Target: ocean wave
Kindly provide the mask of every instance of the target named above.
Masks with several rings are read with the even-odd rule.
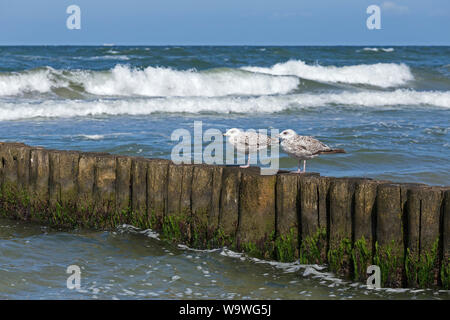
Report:
[[[298,78],[290,76],[276,76],[259,74],[233,69],[218,69],[201,72],[194,70],[185,70],[181,71],[162,67],[148,67],[144,69],[134,69],[127,66],[119,65],[108,71],[56,70],[49,67],[16,73],[6,73],[0,74],[0,96],[12,96],[31,92],[46,93],[54,91],[59,88],[66,87],[80,88],[85,93],[101,96],[145,96],[149,97],[198,96],[211,97],[233,95],[259,95],[284,94],[295,90],[301,82]]]
[[[87,57],[75,57],[75,59],[82,60],[89,60],[93,61],[100,60],[130,60],[130,58],[128,56],[124,55],[117,55],[112,54],[112,55],[95,56]]]
[[[276,64],[269,68],[248,66],[241,69],[257,73],[276,75],[291,75],[310,80],[337,83],[362,84],[376,86],[384,88],[399,86],[403,85],[410,81],[414,80],[414,77],[407,65],[403,64],[388,63],[366,64],[346,66],[341,67],[333,66],[309,65],[300,60],[291,60],[286,62]]]
[[[363,48],[363,51],[376,52],[381,52],[379,51],[388,52],[393,52],[394,50],[394,48],[383,48],[371,47],[370,47]]]
[[[254,113],[271,113],[308,108],[328,106],[342,106],[359,108],[364,107],[428,106],[450,108],[450,91],[441,92],[435,91],[422,92],[403,89],[399,89],[389,92],[370,91],[314,94],[299,94],[253,97],[216,97],[212,98],[200,97],[181,97],[126,99],[118,99],[110,100],[106,99],[88,100],[50,100],[35,102],[0,102],[0,120],[12,120],[42,117],[76,117],[106,115],[148,115],[154,113]]]
[[[0,96],[14,96],[28,94],[39,94],[48,93],[64,98],[81,98],[85,96],[120,96],[131,97],[135,96],[152,97],[217,97],[235,95],[249,96],[283,94],[291,93],[298,89],[303,77],[303,82],[311,81],[326,83],[364,84],[387,88],[404,84],[414,78],[409,68],[405,64],[382,63],[370,65],[358,65],[341,67],[329,66],[308,65],[301,61],[291,61],[277,64],[269,68],[255,67],[244,67],[240,69],[221,68],[203,71],[189,70],[178,70],[162,67],[148,67],[144,69],[137,69],[122,65],[118,65],[108,71],[74,70],[58,70],[48,67],[18,72],[10,72],[0,73]],[[63,88],[68,90],[58,90]]]
[[[0,96],[11,96],[31,92],[37,92],[41,93],[50,92],[51,88],[56,86],[59,87],[65,87],[69,84],[67,82],[58,80],[55,76],[55,70],[49,67],[39,69],[21,72],[0,73]]]
[[[98,95],[123,95],[128,96],[132,95],[151,96],[207,96],[212,97],[216,96],[237,95],[283,94],[294,90],[299,84],[299,80],[292,77],[276,77],[264,75],[257,75],[230,69],[225,69],[215,72],[198,72],[194,70],[179,71],[168,68],[162,68],[148,67],[142,70],[129,68],[124,66],[117,66],[108,73],[96,73],[86,78],[83,82],[87,92]]]
[[[81,134],[76,137],[79,137],[86,140],[96,140],[94,141],[103,140],[105,137],[105,135],[95,135],[97,134],[91,135],[85,134]]]

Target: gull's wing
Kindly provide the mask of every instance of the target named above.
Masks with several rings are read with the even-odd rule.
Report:
[[[299,151],[311,153],[312,154],[316,154],[322,152],[330,151],[332,149],[326,145],[318,140],[310,136],[297,136],[292,139],[291,139],[293,143],[299,150]]]
[[[278,140],[274,138],[270,138],[269,136],[262,134],[254,132],[246,132],[241,134],[235,138],[235,142],[240,145],[246,148],[257,150],[257,149],[266,148],[270,146],[273,142],[274,144],[278,143]]]

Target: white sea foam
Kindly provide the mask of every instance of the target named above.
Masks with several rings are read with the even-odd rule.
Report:
[[[120,136],[126,135],[130,135],[130,133],[113,133],[109,134],[84,134],[70,135],[66,135],[66,137],[75,138],[79,138],[87,140],[97,140],[95,141],[102,140],[108,138],[113,139],[117,138]]]
[[[148,67],[144,69],[134,69],[127,66],[119,65],[108,71],[55,70],[51,68],[39,69],[14,73],[0,73],[0,96],[9,96],[22,95],[26,93],[48,93],[57,88],[67,88],[71,83],[73,88],[79,87],[87,93],[99,96],[124,96],[169,97],[219,97],[233,95],[241,95],[246,96],[284,94],[291,93],[301,84],[298,77],[323,82],[359,84],[365,84],[383,87],[391,87],[405,84],[414,78],[409,68],[405,64],[382,63],[370,65],[360,65],[339,67],[331,66],[308,65],[302,61],[292,61],[277,64],[269,68],[255,67],[245,67],[241,69],[215,69],[206,71],[186,70],[175,70],[170,68],[154,67]]]
[[[275,75],[292,75],[311,80],[336,83],[363,84],[377,86],[385,88],[403,85],[415,78],[407,65],[390,63],[365,64],[339,67],[333,66],[309,65],[300,60],[291,60],[286,62],[276,64],[268,68],[250,66],[241,68],[244,70],[260,73]]]
[[[67,82],[55,79],[55,70],[51,68],[46,68],[37,70],[4,74],[0,73],[0,96],[10,96],[24,93],[33,92],[45,93],[50,91],[53,86],[63,87],[67,86]]]
[[[371,91],[313,94],[299,94],[253,97],[217,97],[213,98],[199,97],[177,97],[106,100],[102,99],[92,100],[50,100],[35,102],[22,101],[18,102],[0,101],[0,120],[11,120],[41,117],[76,117],[106,115],[146,115],[158,112],[171,113],[185,112],[190,113],[208,112],[219,113],[271,113],[297,109],[330,106],[339,107],[343,106],[360,108],[364,107],[376,107],[380,108],[427,106],[450,108],[450,91],[442,92],[433,91],[423,92],[401,89],[390,92]]]
[[[130,60],[130,58],[128,56],[124,55],[103,55],[105,56],[100,56],[84,57],[80,57],[81,60]]]
[[[394,48],[383,48],[371,47],[367,47],[362,49],[364,50],[362,51],[380,52],[378,51],[389,52],[393,52],[394,50]]]
[[[198,252],[214,252],[220,250],[220,249],[216,248],[218,249],[199,249],[191,248],[186,245],[182,244],[178,244],[178,246],[180,249],[193,251]]]
[[[118,65],[109,72],[97,73],[91,73],[82,81],[87,92],[98,95],[118,95],[131,96],[135,95],[148,96],[207,96],[244,95],[281,94],[294,90],[299,84],[299,79],[292,77],[276,77],[265,75],[257,75],[232,69],[216,71],[200,72],[193,70],[178,71],[169,68],[149,67],[142,69],[134,69],[124,66]]]
[[[383,291],[391,294],[412,293],[421,293],[427,291],[432,292],[432,289],[389,288],[368,289],[366,284],[358,282],[350,282],[339,278],[333,273],[328,271],[327,265],[307,264],[301,264],[299,260],[292,262],[282,262],[271,260],[266,260],[252,257],[244,253],[231,250],[226,247],[211,249],[195,249],[179,243],[178,247],[183,250],[192,251],[203,254],[210,254],[217,253],[225,257],[232,259],[237,259],[243,261],[248,261],[257,264],[269,265],[286,273],[296,273],[300,275],[304,278],[310,278],[317,279],[321,285],[326,285],[331,288],[337,288],[337,291],[345,291],[351,288],[359,288],[365,290],[366,295],[372,290],[379,291]],[[128,224],[124,224],[116,229],[121,233],[126,232],[146,234],[151,237],[160,240],[158,236],[154,236],[155,232],[149,229],[143,230]],[[202,266],[198,265],[197,270],[201,271],[205,277],[210,277],[210,271],[206,270]],[[172,283],[182,278],[177,275],[173,275],[168,283]],[[446,290],[434,291],[434,294],[449,292]],[[188,288],[186,294],[191,294],[192,290]],[[296,281],[290,281],[291,284],[298,282]],[[192,258],[190,255],[185,258]],[[265,290],[263,286],[260,290]],[[167,263],[166,266],[171,267]],[[153,269],[158,271],[158,268]],[[206,265],[207,262],[202,263]],[[212,280],[213,283],[217,281]],[[130,294],[136,294],[133,292]]]
[[[105,138],[105,135],[92,135],[82,134],[78,136],[80,137],[87,140],[101,140]]]
[[[41,93],[50,92],[52,88],[67,87],[71,83],[83,88],[86,92],[101,96],[147,96],[151,97],[174,96],[199,96],[256,95],[285,94],[297,88],[300,83],[298,78],[291,76],[276,76],[252,73],[237,69],[219,69],[200,72],[193,70],[175,70],[170,68],[154,67],[148,67],[144,69],[134,69],[126,66],[119,65],[108,71],[83,71],[79,70],[69,71],[55,70],[51,68],[27,71],[19,73],[0,73],[0,96],[8,96],[21,94],[27,92],[37,92]],[[121,56],[108,56],[113,59]]]
[[[126,224],[122,224],[124,225],[118,226],[117,231],[120,233],[130,233],[141,234],[150,238],[157,239],[155,240],[160,240],[159,235],[157,232],[150,229],[147,229],[143,230],[132,225]]]

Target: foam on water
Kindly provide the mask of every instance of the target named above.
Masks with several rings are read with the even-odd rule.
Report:
[[[109,71],[70,70],[58,70],[48,67],[13,73],[0,73],[0,96],[12,96],[35,92],[40,93],[46,93],[58,88],[66,88],[70,85],[82,88],[87,93],[99,96],[139,96],[156,97],[191,96],[214,97],[232,95],[267,95],[292,93],[300,84],[300,78],[316,81],[334,83],[361,84],[376,86],[385,88],[403,85],[414,79],[409,67],[403,64],[383,63],[368,65],[357,65],[340,67],[332,66],[308,65],[304,62],[299,60],[292,60],[287,62],[276,64],[269,68],[251,66],[238,69],[223,68],[204,71],[188,70],[177,70],[166,67],[149,67],[142,69],[121,65],[117,65]],[[115,59],[121,56],[108,56]]]
[[[41,93],[50,92],[51,88],[55,86],[62,87],[66,87],[68,82],[60,81],[54,78],[55,70],[51,68],[45,68],[36,70],[10,73],[0,73],[0,96],[10,96],[30,92],[37,92]]]
[[[84,139],[91,140],[101,140],[105,138],[105,135],[94,135],[82,134],[77,136],[80,137]]]
[[[300,83],[300,79],[290,76],[276,76],[260,74],[256,74],[235,69],[220,69],[201,72],[194,70],[177,70],[161,67],[148,67],[144,69],[131,68],[127,66],[118,65],[109,71],[67,70],[56,70],[49,67],[14,73],[0,73],[0,96],[12,96],[30,92],[45,93],[57,88],[65,88],[70,84],[83,88],[85,92],[100,96],[147,96],[151,97],[174,96],[200,96],[257,95],[284,94],[296,89]]]
[[[86,60],[125,60],[123,61],[130,60],[130,59],[128,56],[124,55],[105,55],[103,56],[82,57],[76,57],[77,59]]]
[[[287,263],[258,259],[224,248],[213,250],[198,250],[183,246],[176,247],[169,241],[161,241],[151,229],[144,230],[128,225],[122,225],[114,231],[105,231],[79,230],[72,232],[65,232],[52,230],[30,223],[0,219],[0,238],[5,253],[0,261],[8,268],[0,268],[0,273],[4,281],[0,282],[0,298],[7,299],[39,298],[62,299],[90,299],[151,298],[158,297],[166,299],[195,297],[213,299],[310,299],[321,299],[332,297],[341,299],[364,298],[379,299],[429,298],[444,299],[448,296],[448,291],[438,290],[383,289],[370,290],[363,284],[340,279],[332,273],[328,272],[326,265],[304,265],[297,262]],[[60,290],[66,283],[66,266],[73,263],[80,266],[83,275],[81,288],[77,290]],[[35,280],[36,272],[40,275],[38,284]],[[88,246],[91,250],[84,250]]]
[[[376,52],[381,52],[379,51],[386,52],[393,52],[394,50],[394,48],[384,48],[370,47],[367,47],[363,48],[363,51]]]
[[[249,97],[217,97],[213,98],[199,97],[178,97],[131,99],[97,99],[92,101],[86,100],[59,100],[10,102],[6,101],[0,102],[0,121],[24,119],[40,117],[46,118],[63,117],[61,118],[107,115],[115,116],[120,115],[148,115],[154,113],[198,113],[202,112],[219,113],[272,113],[305,108],[313,108],[325,106],[344,106],[357,108],[378,107],[382,108],[386,107],[393,108],[427,106],[450,108],[450,92],[422,92],[411,90],[400,89],[388,92],[372,91],[313,94],[301,94]]]
[[[410,288],[382,288],[374,289],[368,288],[366,284],[355,282],[347,281],[337,277],[334,273],[327,271],[327,265],[307,264],[301,264],[298,260],[294,262],[281,262],[261,259],[249,256],[247,254],[238,252],[231,250],[226,247],[214,249],[203,249],[205,250],[191,248],[186,245],[179,244],[178,247],[183,250],[206,254],[218,253],[222,256],[233,259],[237,259],[241,261],[249,261],[253,263],[269,265],[286,273],[297,273],[303,278],[310,278],[318,280],[322,285],[326,285],[331,288],[341,287],[341,290],[346,290],[351,287],[358,288],[367,292],[374,291],[397,294],[406,293],[414,294],[421,292],[426,292],[433,293],[433,289],[422,289],[418,290]],[[124,225],[120,228],[129,232],[145,234],[147,233],[153,234],[155,232],[150,229],[138,231],[140,230],[130,225]],[[210,275],[208,270],[203,270],[203,266],[197,266],[198,270],[203,272],[206,276]],[[172,276],[172,282],[181,278],[178,276]],[[292,281],[289,283],[295,283],[298,281]],[[442,292],[448,293],[447,289]],[[266,288],[260,288],[260,290],[264,290]]]
[[[130,233],[141,234],[150,238],[157,239],[155,240],[160,240],[159,235],[156,231],[154,231],[151,229],[147,229],[143,230],[132,225],[128,224],[124,224],[118,227],[117,228],[117,232],[122,233]]]
[[[264,75],[257,75],[231,70],[225,70],[218,72],[198,72],[194,70],[179,71],[168,68],[160,68],[148,67],[141,70],[118,65],[108,73],[96,73],[89,76],[83,82],[87,92],[98,95],[121,95],[130,96],[134,95],[149,96],[213,96],[236,95],[254,95],[284,93],[294,90],[299,84],[299,80],[291,77],[275,77]]]
[[[341,67],[333,66],[309,65],[300,60],[291,60],[286,62],[276,64],[268,68],[251,66],[241,68],[244,70],[260,73],[275,75],[293,75],[305,79],[327,82],[338,83],[361,84],[377,86],[384,88],[399,86],[403,85],[410,81],[414,80],[414,77],[407,65],[403,64],[388,63],[366,64],[346,66]]]

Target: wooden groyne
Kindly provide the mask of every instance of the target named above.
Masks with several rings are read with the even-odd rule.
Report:
[[[330,270],[356,281],[366,282],[366,267],[373,264],[380,266],[383,287],[439,287],[448,289],[450,285],[450,187],[433,187],[417,184],[403,184],[360,178],[340,178],[322,177],[317,174],[300,175],[281,172],[272,176],[261,176],[257,168],[241,169],[234,166],[176,165],[168,160],[120,156],[101,153],[50,150],[17,143],[0,143],[0,216],[33,221],[68,228],[81,227],[109,229],[125,223],[141,228],[151,228],[159,232],[163,238],[185,243],[193,247],[204,248],[226,246],[263,258],[314,264],[328,264]]]

